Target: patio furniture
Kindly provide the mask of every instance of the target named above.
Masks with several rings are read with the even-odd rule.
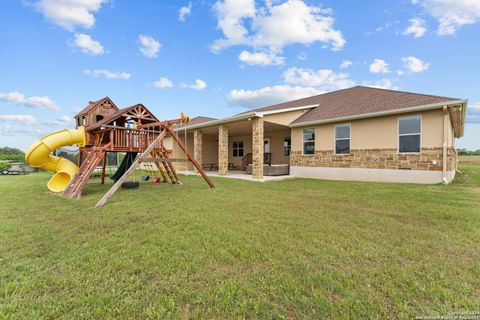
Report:
[[[289,165],[287,164],[278,164],[274,165],[264,165],[263,168],[263,175],[266,176],[271,176],[288,175],[289,173]],[[246,167],[246,174],[252,174],[253,170],[253,166],[254,165],[250,164]]]
[[[252,153],[247,153],[242,159],[242,170],[246,170],[247,166],[251,164],[252,164],[253,159],[252,158]],[[264,164],[271,165],[271,153],[264,153]]]
[[[205,163],[203,164],[202,165],[203,169],[206,170],[212,171],[217,170],[218,170],[218,167],[216,163]]]

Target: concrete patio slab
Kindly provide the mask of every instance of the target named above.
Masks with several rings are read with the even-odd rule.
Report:
[[[206,171],[207,176],[212,177],[217,177],[243,180],[255,182],[262,182],[279,181],[293,179],[296,177],[290,175],[274,176],[265,176],[261,179],[253,179],[252,175],[245,174],[244,171],[238,170],[230,170],[226,176],[218,174],[218,171]],[[199,175],[198,173],[191,171],[177,171],[178,174],[189,175]]]

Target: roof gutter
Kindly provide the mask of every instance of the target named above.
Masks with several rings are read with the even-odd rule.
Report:
[[[244,120],[255,117],[263,117],[266,115],[295,111],[314,108],[318,106],[318,104],[314,104],[312,105],[308,105],[296,107],[282,109],[278,110],[260,111],[252,111],[233,116],[221,119],[212,120],[194,125],[183,127],[173,129],[176,131],[180,130],[182,131],[186,129],[190,130],[208,127],[216,125],[224,124],[234,122],[241,120]]]
[[[259,114],[256,112],[250,112],[242,114],[239,116],[234,116],[221,119],[213,120],[194,125],[183,127],[176,128],[173,130],[177,131],[182,130],[182,131],[186,129],[190,130],[218,125],[233,122],[240,120],[245,120],[254,117],[263,117],[263,115]]]
[[[319,104],[314,104],[310,105],[307,105],[295,107],[280,109],[276,110],[258,111],[257,110],[257,114],[261,114],[262,116],[266,115],[282,113],[287,112],[296,111],[301,110],[314,108],[319,106]]]
[[[466,101],[461,107],[462,109],[462,115],[460,123],[460,131],[458,135],[458,138],[463,136],[464,135],[464,131],[466,119],[467,103]]]
[[[344,121],[377,117],[395,114],[431,110],[441,108],[446,105],[448,106],[461,104],[466,106],[467,100],[452,100],[452,101],[430,104],[412,107],[376,112],[349,116],[326,119],[321,120],[307,121],[299,123],[290,124],[290,127],[302,127],[312,125],[323,124]]]

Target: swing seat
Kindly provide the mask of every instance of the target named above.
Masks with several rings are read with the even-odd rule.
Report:
[[[152,177],[151,180],[152,183],[158,183],[162,180],[160,178],[156,177]]]
[[[142,181],[148,181],[150,178],[150,176],[146,175],[142,175],[141,178]]]
[[[127,189],[131,189],[140,187],[139,186],[139,182],[137,181],[128,181],[123,183],[122,183],[121,187]]]

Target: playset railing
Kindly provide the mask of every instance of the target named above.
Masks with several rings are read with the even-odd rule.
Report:
[[[112,127],[105,127],[100,136],[101,141],[106,141],[106,137],[108,136],[111,143],[111,148],[110,146],[109,151],[121,152],[143,152],[161,133],[160,131],[150,130],[144,130],[133,128]],[[164,149],[162,144],[162,146],[155,146],[155,152],[161,151],[161,149]]]

